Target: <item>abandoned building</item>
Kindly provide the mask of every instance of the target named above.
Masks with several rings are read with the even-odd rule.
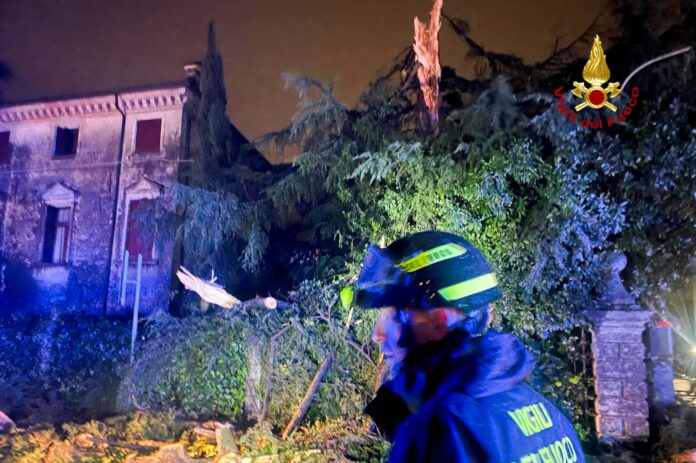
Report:
[[[142,260],[140,307],[147,311],[168,307],[172,272],[173,241],[157,239],[157,222],[148,223],[134,216],[135,211],[144,210],[165,199],[178,178],[181,163],[186,159],[187,118],[184,104],[192,95],[191,81],[195,81],[200,68],[188,65],[186,82],[147,88],[0,106],[0,271],[0,301],[21,298],[21,310],[40,312],[75,309],[96,314],[118,315],[126,312],[134,305],[138,254]],[[256,163],[266,160],[256,153]],[[237,138],[244,139],[235,128]]]

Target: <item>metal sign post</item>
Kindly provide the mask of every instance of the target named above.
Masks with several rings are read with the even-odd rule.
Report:
[[[127,250],[124,252],[123,263],[123,267],[119,300],[122,307],[126,305],[126,292],[128,283],[135,284],[135,299],[133,309],[133,319],[131,337],[130,362],[132,364],[134,360],[135,342],[137,337],[140,297],[141,289],[142,267],[143,258],[141,254],[138,254],[137,259],[137,268],[135,281],[128,281],[129,252]]]

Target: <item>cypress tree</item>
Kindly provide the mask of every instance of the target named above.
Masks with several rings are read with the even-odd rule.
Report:
[[[226,176],[221,174],[221,169],[230,167],[234,160],[234,150],[231,127],[226,115],[227,96],[224,81],[223,61],[217,46],[214,25],[211,21],[208,28],[207,50],[202,62],[202,72],[200,86],[201,95],[197,105],[196,116],[193,124],[192,139],[192,147],[194,163],[192,181],[194,185],[218,190],[223,188]]]

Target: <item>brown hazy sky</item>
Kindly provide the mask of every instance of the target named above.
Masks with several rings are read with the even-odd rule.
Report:
[[[8,63],[16,78],[0,85],[4,102],[74,94],[172,81],[183,78],[182,65],[200,59],[204,51],[208,21],[214,20],[225,67],[229,116],[248,139],[287,125],[296,107],[296,94],[290,89],[284,89],[281,74],[286,71],[302,73],[323,80],[337,79],[336,95],[342,101],[351,106],[379,70],[388,67],[399,52],[411,43],[414,15],[426,20],[432,0],[0,0],[0,60]],[[444,10],[448,15],[465,19],[470,23],[472,36],[490,50],[517,54],[532,62],[547,57],[557,34],[562,46],[580,35],[606,4],[608,0],[585,0],[581,3],[564,0],[444,0]],[[442,65],[454,66],[461,75],[471,75],[470,67],[464,59],[467,49],[444,23],[440,35]]]

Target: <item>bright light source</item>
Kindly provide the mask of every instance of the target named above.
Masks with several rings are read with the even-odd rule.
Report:
[[[691,352],[696,355],[696,345],[692,345],[691,348]]]

